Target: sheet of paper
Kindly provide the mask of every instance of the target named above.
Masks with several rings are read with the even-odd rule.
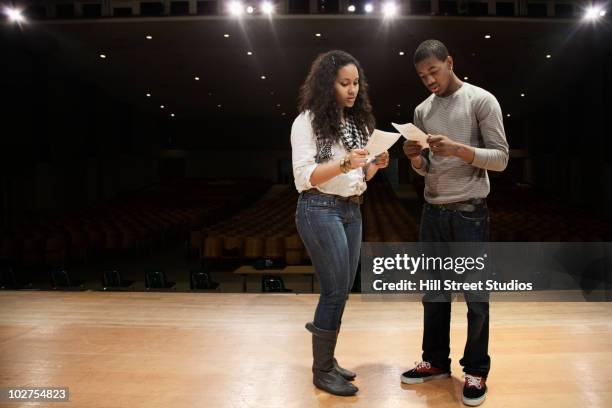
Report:
[[[401,124],[391,123],[401,134],[403,136],[408,140],[418,141],[424,149],[429,147],[427,140],[427,135],[423,132],[417,127],[411,123]]]
[[[369,138],[368,142],[364,148],[369,152],[368,158],[372,159],[376,156],[386,151],[398,140],[401,135],[400,133],[387,132],[375,129]]]

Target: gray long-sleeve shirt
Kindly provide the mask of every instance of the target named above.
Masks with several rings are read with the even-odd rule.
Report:
[[[429,149],[423,151],[423,166],[419,169],[413,168],[416,172],[425,177],[425,200],[433,204],[442,204],[462,201],[474,198],[484,198],[490,193],[490,185],[487,170],[503,171],[507,165],[509,154],[509,149],[505,134],[501,109],[497,100],[492,94],[481,88],[464,82],[458,90],[448,97],[439,97],[433,94],[420,104],[414,111],[414,124],[426,133],[434,135],[444,135],[455,141],[475,148],[475,157],[470,165],[459,158],[435,156]]]

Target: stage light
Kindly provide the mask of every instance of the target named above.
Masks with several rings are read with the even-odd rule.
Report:
[[[321,37],[321,33],[316,33],[315,36],[317,37]]]
[[[525,97],[525,94],[523,93],[520,94],[521,97]]]
[[[263,74],[260,78],[263,80],[267,79],[266,78],[265,74],[264,76]]]
[[[401,56],[405,55],[404,51],[400,51],[398,54]]]
[[[509,113],[505,116],[509,117],[512,115]]]
[[[149,93],[147,93],[145,94],[147,98],[150,98],[151,96],[151,94]]]
[[[250,56],[254,54],[250,51],[248,51],[247,54],[248,55]]]
[[[467,80],[468,80],[468,76],[466,76],[462,79]]]
[[[348,7],[348,11],[351,13],[355,12],[356,11],[356,7],[353,5],[349,5]]]
[[[223,106],[220,104],[218,104],[217,107],[220,108]]]
[[[276,104],[276,107],[280,107],[281,105],[280,104]]]
[[[584,18],[588,20],[596,20],[600,18],[605,16],[607,12],[600,6],[592,6],[585,10]]]
[[[400,108],[401,106],[401,104],[397,104],[397,107]]]
[[[170,114],[171,117],[175,117],[175,114],[173,113]]]
[[[197,76],[195,76],[194,79],[195,81],[199,81],[201,79]]]
[[[255,9],[251,6],[248,6],[246,9],[247,13],[249,14],[253,14],[254,10]]]
[[[151,40],[153,37],[151,35],[147,35],[145,38],[148,40]]]
[[[261,9],[264,14],[270,15],[274,13],[274,5],[270,2],[266,1],[262,3],[260,7]]]
[[[236,16],[240,16],[244,12],[244,8],[243,4],[238,1],[231,1],[228,6],[228,10],[231,15]]]
[[[483,37],[486,39],[491,39],[491,35],[487,34]]]
[[[383,5],[383,15],[386,17],[394,17],[397,13],[397,5],[392,2],[388,2]]]
[[[163,109],[165,108],[165,105],[160,105],[160,108]]]
[[[18,23],[20,23],[24,21],[24,17],[21,10],[20,10],[13,8],[8,8],[8,7],[4,9],[4,13],[8,18],[11,22]]]
[[[222,36],[224,36],[224,38],[229,38],[230,36],[230,34],[226,33]]]
[[[366,13],[370,13],[374,10],[374,6],[370,3],[369,3],[364,6],[364,9]]]
[[[550,59],[551,57],[550,53],[549,55],[548,53],[546,56],[547,59]]]
[[[108,57],[104,54],[100,54],[99,56],[101,59],[105,59]]]
[[[285,116],[286,114],[287,113],[283,112],[282,111],[281,116]]]

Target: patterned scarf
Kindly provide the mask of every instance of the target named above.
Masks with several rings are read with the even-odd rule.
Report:
[[[364,135],[360,129],[356,124],[352,115],[347,115],[346,124],[341,127],[340,134],[342,143],[347,151],[362,148],[367,144],[368,134]],[[317,155],[315,158],[316,163],[322,163],[332,159],[332,143],[330,140],[322,141],[317,138],[316,142],[317,146]]]

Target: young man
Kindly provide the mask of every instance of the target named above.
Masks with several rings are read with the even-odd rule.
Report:
[[[484,242],[488,241],[489,217],[485,200],[490,190],[487,170],[504,171],[508,161],[508,146],[504,132],[501,108],[495,97],[483,89],[461,81],[453,71],[453,60],[444,44],[436,40],[427,40],[420,44],[414,55],[415,68],[423,83],[432,94],[414,110],[414,124],[428,135],[429,150],[413,141],[404,142],[404,151],[416,172],[425,177],[425,201],[420,228],[420,242]],[[433,301],[426,296],[423,300],[424,312],[423,361],[402,375],[402,382],[412,384],[450,376],[449,342],[451,306],[449,301]],[[489,309],[488,297],[483,301],[475,301],[466,296],[468,311],[468,335],[463,357],[460,362],[466,375],[463,391],[463,403],[470,406],[480,405],[486,398],[487,388],[485,382],[491,366],[488,353]]]

